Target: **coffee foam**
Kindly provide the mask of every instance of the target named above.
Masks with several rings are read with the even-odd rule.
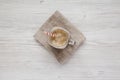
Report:
[[[58,46],[62,46],[66,45],[68,38],[68,33],[65,31],[61,29],[57,29],[53,31],[52,34],[56,35],[54,37],[50,36],[50,41],[53,45]]]

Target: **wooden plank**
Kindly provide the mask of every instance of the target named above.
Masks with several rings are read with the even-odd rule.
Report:
[[[0,0],[0,80],[120,80],[120,36],[119,38],[120,30],[120,0],[41,0]],[[76,52],[68,62],[68,63],[63,65],[58,63],[57,60],[42,47],[40,47],[41,45],[37,43],[36,42],[33,36],[35,33],[39,28],[52,13],[57,10],[59,10],[68,20],[74,24],[77,29],[82,31],[86,38],[86,40],[84,43]]]

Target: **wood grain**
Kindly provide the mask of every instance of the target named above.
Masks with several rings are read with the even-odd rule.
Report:
[[[0,0],[0,80],[120,80],[120,24],[120,0]],[[79,30],[85,35],[86,39],[85,44],[80,47],[68,62],[68,63],[63,65],[59,64],[53,56],[43,48],[40,44],[36,43],[36,42],[33,36],[39,28],[56,10],[58,10],[71,22],[75,25],[78,30]]]

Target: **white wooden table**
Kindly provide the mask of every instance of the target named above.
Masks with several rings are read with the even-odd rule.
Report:
[[[120,80],[120,0],[40,0],[0,0],[0,80]],[[59,10],[70,21],[80,30],[81,30],[86,37],[86,41],[85,42],[70,60],[69,62],[63,65],[59,64],[53,55],[49,54],[42,46],[35,41],[33,36],[35,33],[44,22],[48,19],[50,15],[54,13],[55,10]]]

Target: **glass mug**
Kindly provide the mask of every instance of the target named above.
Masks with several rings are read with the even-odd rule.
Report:
[[[65,29],[61,27],[53,27],[50,32],[55,35],[53,36],[48,36],[48,41],[49,45],[57,49],[64,49],[68,44],[73,46],[75,43],[75,41],[71,39],[70,33]]]

